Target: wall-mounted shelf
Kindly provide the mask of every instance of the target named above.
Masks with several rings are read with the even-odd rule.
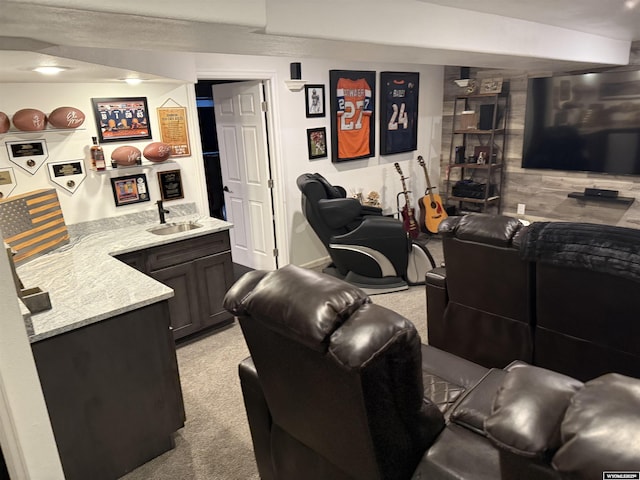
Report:
[[[302,88],[306,85],[307,81],[305,80],[285,80],[284,82],[288,89],[292,92],[296,92],[302,90]]]
[[[137,164],[128,166],[120,166],[114,167],[108,162],[105,170],[96,170],[91,168],[87,169],[93,173],[102,174],[113,171],[127,170],[135,168],[142,168],[159,166],[171,164],[175,164],[177,162],[173,160],[167,160],[163,162],[157,162],[143,161],[141,164]]]
[[[584,201],[593,201],[607,203],[612,203],[624,205],[628,206],[632,204],[636,199],[632,197],[619,197],[621,196],[611,197],[590,195],[586,195],[582,192],[572,192],[567,195],[568,197]]]
[[[16,135],[20,136],[25,135],[35,135],[53,133],[71,133],[79,131],[86,131],[86,128],[70,128],[66,129],[60,128],[46,128],[42,130],[30,131],[12,130],[2,133],[0,133],[0,137],[5,136]]]

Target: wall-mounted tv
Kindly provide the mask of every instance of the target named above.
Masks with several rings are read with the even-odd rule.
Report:
[[[529,79],[525,123],[522,168],[530,168],[640,175],[640,71],[594,73]]]

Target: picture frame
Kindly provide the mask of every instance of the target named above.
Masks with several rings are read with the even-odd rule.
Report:
[[[181,171],[179,170],[173,170],[158,172],[158,182],[160,187],[161,199],[165,201],[180,199],[184,198],[184,192],[181,175]]]
[[[327,155],[326,127],[320,127],[318,128],[313,128],[307,129],[307,135],[308,153],[309,159],[325,158]]]
[[[149,201],[150,198],[146,175],[143,173],[126,176],[111,178],[111,183],[116,207]]]
[[[152,139],[152,135],[149,120],[149,112],[146,97],[119,97],[117,98],[92,98],[93,111],[100,143]]]
[[[496,94],[501,93],[502,89],[503,79],[502,77],[495,77],[493,78],[488,78],[482,79],[480,85],[478,94]]]
[[[309,118],[325,117],[325,86],[322,84],[313,84],[309,85],[305,85],[305,95],[306,117]]]
[[[331,120],[332,162],[340,162],[368,158],[375,156],[375,129],[376,71],[330,70],[330,104]]]
[[[380,155],[387,155],[413,151],[417,150],[419,83],[419,72],[380,72],[380,100],[381,104],[379,116],[380,138]]]

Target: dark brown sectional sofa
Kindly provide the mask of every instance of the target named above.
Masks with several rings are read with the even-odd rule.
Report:
[[[445,265],[428,273],[426,282],[429,344],[485,366],[502,368],[514,360],[519,360],[566,374],[584,381],[612,371],[640,378],[640,236],[640,230],[611,226],[566,222],[536,222],[526,227],[513,217],[472,214],[442,221],[439,231],[442,237]]]
[[[259,473],[262,480],[587,480],[604,478],[603,472],[640,471],[640,445],[636,438],[640,427],[640,380],[613,373],[585,382],[517,360],[504,368],[487,368],[423,343],[412,322],[392,311],[374,304],[361,289],[333,277],[290,265],[273,272],[255,271],[244,275],[225,296],[225,307],[238,318],[252,357],[239,364],[240,380]]]

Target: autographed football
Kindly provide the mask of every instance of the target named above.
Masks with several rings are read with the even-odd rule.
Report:
[[[122,166],[130,166],[140,164],[141,160],[141,152],[138,148],[131,146],[120,146],[115,149],[111,154],[111,158],[117,165]]]
[[[0,133],[5,133],[9,130],[10,126],[10,122],[9,118],[4,112],[0,112]]]
[[[171,154],[172,150],[170,145],[166,143],[160,142],[153,142],[146,146],[143,151],[143,156],[149,161],[158,163],[163,162],[167,160]]]
[[[65,107],[58,107],[49,114],[48,120],[51,125],[56,128],[77,128],[82,125],[85,119],[85,114],[80,110],[74,107],[63,106]]]
[[[15,113],[12,120],[16,129],[23,131],[39,131],[45,129],[47,121],[46,115],[40,110],[29,108],[19,110]]]

